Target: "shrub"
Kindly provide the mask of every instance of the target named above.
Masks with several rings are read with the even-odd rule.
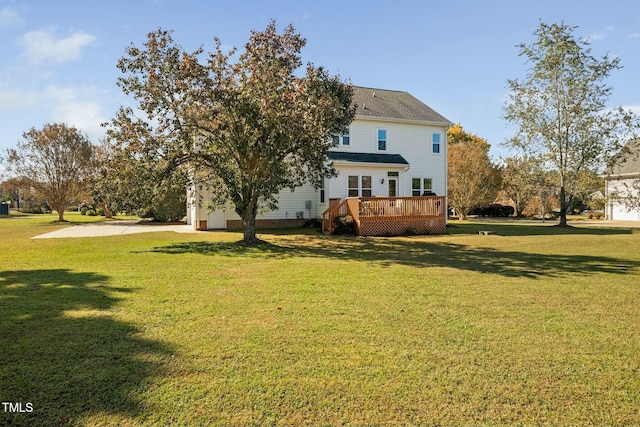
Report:
[[[183,186],[172,186],[174,187],[164,188],[154,197],[152,205],[145,211],[139,215],[144,218],[150,218],[156,222],[172,222],[181,221],[186,214],[186,193]]]
[[[96,216],[96,211],[92,209],[88,209],[86,212],[86,215],[89,216]]]
[[[413,227],[409,226],[410,227],[405,228],[404,233],[404,235],[409,236],[413,236],[417,235],[417,231]]]
[[[352,216],[348,215],[341,215],[334,218],[334,224],[335,228],[334,229],[333,234],[339,235],[343,234],[347,234],[356,235],[356,225],[355,221]]]
[[[89,209],[85,206],[83,206],[80,210],[80,214],[82,215],[86,215],[88,210]]]
[[[105,213],[103,208],[97,208],[96,211],[96,215],[99,216],[105,216]]]

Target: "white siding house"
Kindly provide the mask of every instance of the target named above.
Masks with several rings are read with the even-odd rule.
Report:
[[[640,209],[637,202],[640,198],[640,140],[631,140],[617,157],[617,162],[604,176],[606,183],[606,191],[607,201],[605,209],[606,218],[610,220],[640,221]]]
[[[356,116],[345,135],[334,135],[334,141],[338,144],[327,154],[338,173],[337,177],[325,180],[323,188],[314,188],[309,184],[292,190],[286,189],[281,191],[278,197],[278,210],[261,213],[257,218],[257,227],[282,226],[298,226],[308,219],[319,219],[332,200],[350,197],[390,197],[432,195],[447,196],[447,129],[452,123],[407,92],[358,87],[354,87],[354,101],[356,105]],[[228,229],[241,227],[240,219],[231,207],[210,212],[204,204],[195,203],[202,195],[192,191],[188,199],[192,202],[188,208],[188,222],[198,229]]]

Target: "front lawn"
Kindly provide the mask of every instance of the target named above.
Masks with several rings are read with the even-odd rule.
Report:
[[[0,411],[0,425],[199,426],[214,425],[640,425],[640,230],[564,229],[541,224],[455,223],[448,235],[399,238],[358,238],[325,236],[306,230],[260,234],[267,244],[255,249],[235,246],[239,233],[214,232],[194,234],[152,233],[97,238],[33,240],[29,237],[66,225],[52,224],[50,217],[0,219],[0,401],[33,405],[31,412]],[[479,228],[497,231],[496,235],[478,236]]]

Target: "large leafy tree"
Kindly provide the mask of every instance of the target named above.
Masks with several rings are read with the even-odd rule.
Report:
[[[62,123],[44,124],[42,129],[33,128],[23,134],[23,140],[18,143],[16,148],[8,149],[6,159],[9,170],[17,176],[23,177],[28,184],[42,197],[51,208],[57,211],[59,220],[64,222],[64,211],[69,204],[82,196],[87,184],[87,175],[91,166],[92,146],[88,138],[77,129]]]
[[[352,104],[353,88],[322,68],[308,64],[303,77],[296,74],[302,65],[300,53],[306,42],[290,25],[279,35],[274,21],[262,32],[253,31],[243,53],[236,55],[235,49],[225,54],[218,39],[214,51],[205,56],[203,47],[190,54],[174,43],[171,32],[158,30],[149,34],[144,48],[130,47],[118,64],[124,75],[118,82],[125,93],[133,95],[139,102],[139,109],[147,114],[147,118],[136,118],[131,109],[121,109],[112,123],[110,135],[135,153],[136,158],[151,158],[167,174],[186,168],[196,180],[194,184],[213,188],[212,208],[231,201],[243,224],[245,245],[257,242],[255,220],[259,209],[274,209],[277,205],[277,195],[281,189],[298,187],[307,181],[320,185],[322,177],[335,176],[335,171],[327,161],[326,153],[332,146],[331,134],[344,131],[354,117],[355,109]]]
[[[487,141],[476,135],[466,132],[459,124],[451,127],[448,132],[448,199],[450,206],[455,209],[460,219],[464,220],[469,212],[477,205],[493,201],[500,186],[500,171],[491,161],[488,154],[490,146]]]
[[[519,44],[520,56],[524,56],[529,67],[524,80],[508,80],[510,92],[504,108],[506,119],[518,127],[515,135],[507,144],[543,162],[557,172],[561,210],[560,225],[567,226],[568,189],[583,170],[602,170],[623,142],[629,138],[635,127],[635,119],[631,113],[620,108],[608,109],[606,103],[613,89],[605,82],[612,71],[620,67],[620,60],[606,55],[600,59],[592,56],[588,41],[577,39],[572,35],[575,28],[562,24],[541,24],[534,34],[537,38],[532,44]]]

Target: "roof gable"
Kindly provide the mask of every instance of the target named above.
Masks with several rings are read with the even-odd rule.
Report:
[[[635,139],[628,142],[623,148],[615,157],[615,164],[607,171],[607,175],[631,175],[640,173],[640,139]]]
[[[441,124],[447,126],[452,124],[450,121],[407,92],[369,88],[354,86],[354,101],[356,105],[356,116],[364,117],[393,119],[411,121],[418,121]]]

